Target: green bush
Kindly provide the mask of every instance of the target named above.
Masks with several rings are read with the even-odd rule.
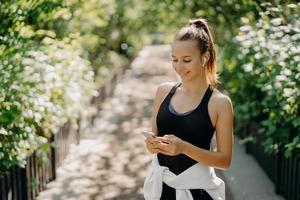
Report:
[[[230,76],[227,84],[231,91],[231,95],[235,104],[236,117],[239,122],[255,121],[261,125],[259,133],[264,135],[265,141],[258,141],[262,143],[268,153],[274,153],[283,148],[287,157],[295,153],[299,153],[300,145],[300,120],[299,113],[300,91],[299,87],[300,83],[300,51],[299,47],[300,41],[300,27],[299,18],[300,4],[289,4],[273,5],[269,3],[262,4],[266,11],[260,13],[260,19],[254,25],[246,18],[242,18],[244,25],[240,27],[240,31],[236,39],[235,45],[240,47],[233,51],[237,56],[234,66],[229,73]]]
[[[0,19],[1,23],[0,34],[0,166],[0,173],[4,172],[13,165],[24,166],[26,157],[34,151],[39,150],[45,151],[50,150],[48,140],[52,134],[56,134],[60,127],[67,121],[75,122],[79,116],[88,114],[94,110],[88,105],[93,94],[95,94],[94,89],[113,68],[126,62],[128,57],[134,55],[133,43],[137,29],[134,19],[139,18],[131,13],[133,1],[99,1],[89,0],[85,1],[77,0],[45,0],[37,1],[15,0],[5,0],[0,3]]]
[[[51,134],[55,134],[64,123],[69,120],[73,122],[81,115],[91,111],[87,108],[94,86],[94,75],[90,62],[82,57],[83,50],[79,41],[79,34],[70,34],[62,39],[56,38],[56,33],[49,29],[47,31],[47,25],[54,17],[57,11],[63,7],[60,1],[47,1],[32,2],[24,1],[3,1],[0,5],[1,32],[0,41],[0,75],[1,79],[0,84],[0,173],[4,172],[14,165],[24,166],[27,156],[36,150],[47,151],[49,147],[48,139],[50,138]]]
[[[0,75],[1,79],[0,86],[0,127],[0,170],[4,171],[14,164],[23,165],[27,155],[37,149],[42,144],[47,143],[47,139],[53,134],[57,133],[59,128],[68,120],[74,121],[87,110],[88,105],[93,87],[93,74],[89,62],[80,57],[81,52],[81,48],[74,39],[59,41],[53,39],[49,37],[45,37],[38,47],[33,47],[29,48],[22,54],[15,54],[14,56],[7,58],[4,62],[0,62]]]

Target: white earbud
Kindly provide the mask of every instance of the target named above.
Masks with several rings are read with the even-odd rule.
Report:
[[[203,58],[202,63],[204,65],[202,65],[204,68],[206,61],[206,60],[207,59]]]

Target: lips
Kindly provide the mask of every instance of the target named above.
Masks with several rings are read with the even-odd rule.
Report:
[[[183,77],[190,73],[190,71],[187,72],[181,75]]]

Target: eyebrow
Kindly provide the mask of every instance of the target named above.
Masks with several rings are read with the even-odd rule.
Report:
[[[193,57],[191,56],[181,56],[184,57]],[[174,57],[176,56],[172,55],[170,56]]]

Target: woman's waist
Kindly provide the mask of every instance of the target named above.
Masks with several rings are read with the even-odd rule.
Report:
[[[197,163],[198,162],[194,160],[183,154],[181,154],[174,156],[169,156],[164,154],[158,153],[157,156],[159,163],[162,166],[168,167],[170,171],[177,175],[181,173],[193,165]]]
[[[213,167],[207,166],[194,160],[191,158],[183,154],[181,154],[174,156],[169,156],[164,154],[158,153],[157,156],[158,161],[160,166],[168,167],[169,171],[170,171],[176,175],[182,174],[184,172],[193,167],[194,169],[201,170],[201,173],[205,174],[205,176],[210,177],[214,177],[216,176],[215,171]],[[197,165],[195,169],[195,167],[196,163]]]

